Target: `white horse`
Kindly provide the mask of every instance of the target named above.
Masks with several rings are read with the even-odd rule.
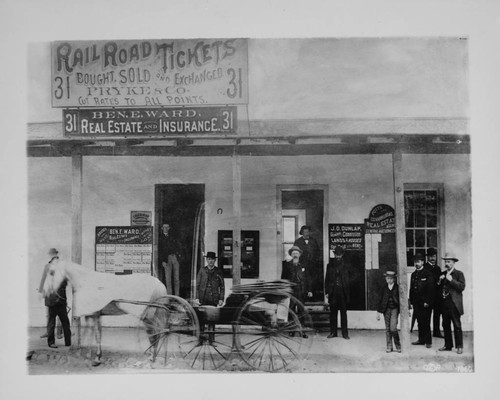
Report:
[[[44,292],[46,296],[56,292],[66,278],[73,289],[73,315],[77,331],[77,347],[80,348],[80,317],[85,317],[86,325],[91,326],[95,334],[97,350],[92,365],[97,367],[101,362],[101,340],[102,334],[101,315],[119,315],[128,314],[139,315],[147,327],[147,319],[155,316],[145,312],[147,306],[156,300],[167,295],[166,287],[155,277],[145,274],[117,275],[93,271],[74,263],[67,262],[63,260],[55,260],[50,266],[44,286]]]

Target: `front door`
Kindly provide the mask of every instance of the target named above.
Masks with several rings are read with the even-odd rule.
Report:
[[[312,302],[322,302],[324,298],[324,240],[325,234],[324,230],[325,208],[325,185],[294,185],[292,186],[278,186],[278,213],[280,220],[278,224],[279,255],[280,265],[288,253],[288,249],[292,246],[294,241],[300,237],[300,229],[302,225],[307,225],[311,226],[311,237],[318,242],[319,248],[317,256],[317,261],[312,267],[309,275],[312,279],[313,293]]]
[[[155,260],[155,269],[156,275],[162,282],[166,284],[166,278],[164,269],[160,264],[158,256],[161,251],[158,247],[159,239],[161,233],[161,228],[164,223],[168,223],[170,227],[169,235],[172,235],[178,243],[180,250],[179,264],[180,292],[180,296],[184,298],[189,298],[191,293],[191,270],[193,262],[193,256],[194,240],[197,240],[198,244],[203,243],[203,237],[199,237],[195,232],[203,232],[204,221],[199,220],[203,219],[204,213],[200,211],[205,200],[205,184],[161,184],[155,186],[155,235],[156,239]]]

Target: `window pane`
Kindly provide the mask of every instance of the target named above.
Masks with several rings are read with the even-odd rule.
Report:
[[[409,247],[414,247],[414,239],[413,230],[406,230],[406,246]]]
[[[428,210],[437,210],[437,192],[435,191],[426,191],[426,206]]]
[[[407,210],[413,209],[414,203],[413,201],[414,197],[414,193],[411,191],[409,191],[404,193],[405,207],[406,211]]]
[[[407,249],[407,264],[408,266],[412,266],[414,265],[413,256],[413,250],[409,249],[408,251]]]
[[[435,210],[428,210],[427,213],[427,227],[437,227],[437,211]]]
[[[284,244],[283,247],[283,260],[287,259],[286,258],[289,254],[288,255],[288,250],[294,245],[292,244]]]
[[[418,210],[416,211],[415,212],[415,226],[418,227],[425,227],[425,211],[423,210]]]
[[[427,230],[427,246],[436,248],[437,246],[437,230]]]
[[[283,217],[283,241],[286,242],[294,242],[296,238],[295,237],[295,217]]]
[[[425,193],[426,192],[422,191],[415,192],[414,207],[416,209],[425,209],[426,199]]]
[[[414,221],[414,211],[412,210],[407,210],[406,212],[405,210],[406,223],[406,227],[408,227],[410,228],[415,226]]]
[[[425,246],[425,230],[421,229],[416,229],[415,232],[415,246],[424,248]]]

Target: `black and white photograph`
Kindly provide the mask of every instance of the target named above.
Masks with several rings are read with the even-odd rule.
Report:
[[[22,270],[6,279],[7,288],[22,299],[19,307],[11,298],[6,328],[19,333],[14,352],[21,380],[58,386],[55,393],[78,390],[70,383],[84,378],[97,398],[114,398],[134,382],[148,391],[137,397],[152,397],[159,382],[167,383],[176,399],[216,392],[252,398],[269,396],[306,397],[330,395],[325,379],[341,386],[340,375],[350,384],[338,394],[372,395],[378,384],[384,386],[378,394],[420,398],[424,386],[432,398],[452,396],[468,399],[477,385],[482,398],[488,398],[498,368],[495,364],[498,296],[494,283],[500,278],[495,259],[497,138],[498,79],[486,84],[500,60],[492,45],[499,28],[500,8],[495,2],[443,1],[432,3],[380,1],[385,13],[364,0],[348,6],[342,2],[274,3],[204,2],[74,2],[47,1],[50,11],[33,2],[1,3],[19,21],[26,17],[25,31],[19,26],[3,39],[6,84],[19,81],[18,101],[24,108],[19,117],[5,101],[5,146],[15,137],[16,147],[2,153],[16,161],[3,167],[2,180],[18,182],[6,191],[3,209],[9,220],[4,232],[8,267]],[[251,395],[254,378],[262,382],[258,393]],[[11,381],[5,393],[19,395],[29,387],[16,392]]]

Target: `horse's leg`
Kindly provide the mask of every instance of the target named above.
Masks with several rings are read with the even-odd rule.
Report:
[[[94,317],[90,316],[85,316],[85,345],[87,348],[87,358],[91,359],[92,355],[93,336],[94,324]]]
[[[95,328],[95,334],[96,344],[97,348],[96,355],[92,363],[92,366],[99,366],[101,363],[101,357],[102,353],[101,348],[102,328],[101,319],[100,315],[99,315],[95,317],[94,321],[96,325]]]
[[[72,341],[72,344],[73,343],[71,348],[75,349],[81,349],[81,318],[79,317],[73,317],[73,324],[74,328],[76,331],[76,344],[75,341]]]

